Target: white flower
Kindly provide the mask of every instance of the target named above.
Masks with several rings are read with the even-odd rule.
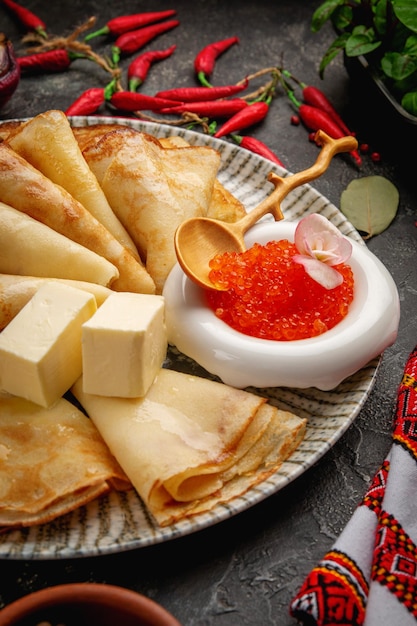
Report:
[[[346,262],[350,258],[352,251],[352,246],[348,239],[344,237],[332,223],[320,214],[311,214],[300,220],[295,230],[294,243],[299,253],[293,257],[294,261],[303,265],[308,275],[325,288],[332,289],[340,285],[343,281],[343,277],[333,266]]]

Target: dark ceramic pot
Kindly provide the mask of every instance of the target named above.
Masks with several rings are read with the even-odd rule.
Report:
[[[381,133],[389,135],[399,143],[415,141],[417,137],[417,117],[406,111],[379,77],[375,75],[368,61],[364,56],[354,57],[348,57],[344,55],[344,64],[351,80],[354,97],[359,114],[363,114],[363,118],[370,127],[375,126],[376,134]]]
[[[152,600],[142,595],[121,587],[106,584],[84,583],[76,583],[51,587],[32,593],[17,600],[0,611],[0,626],[35,626],[44,620],[52,625],[63,624],[70,626],[181,626],[179,622],[161,606]]]

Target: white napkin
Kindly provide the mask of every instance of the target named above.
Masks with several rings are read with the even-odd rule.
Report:
[[[361,502],[333,547],[310,573],[290,604],[290,614],[306,626],[402,626],[415,625],[417,621],[417,345],[408,359],[398,391],[392,446]]]

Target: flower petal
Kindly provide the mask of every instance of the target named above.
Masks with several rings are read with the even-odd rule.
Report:
[[[343,283],[343,276],[338,271],[319,260],[306,255],[294,255],[292,260],[304,266],[306,273],[314,280],[328,290],[332,289]]]
[[[309,256],[329,265],[336,265],[345,262],[350,258],[352,251],[352,245],[327,218],[319,214],[313,213],[300,220],[296,228],[294,240],[296,247],[300,254]]]

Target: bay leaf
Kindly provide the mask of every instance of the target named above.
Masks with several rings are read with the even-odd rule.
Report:
[[[340,206],[340,210],[357,230],[363,234],[364,238],[369,238],[382,232],[388,227],[394,218],[397,212],[399,203],[399,194],[398,190],[389,180],[382,176],[375,175],[359,178],[351,181],[341,195]]]

